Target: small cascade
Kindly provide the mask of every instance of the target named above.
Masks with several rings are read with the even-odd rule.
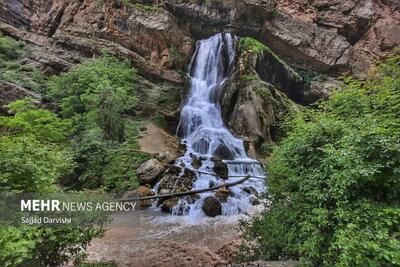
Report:
[[[221,108],[219,102],[219,96],[222,88],[227,80],[234,64],[236,53],[236,37],[228,33],[219,33],[207,39],[198,41],[196,51],[193,57],[189,68],[190,84],[189,94],[181,112],[180,122],[178,128],[178,135],[181,139],[182,144],[186,145],[186,153],[176,161],[176,165],[191,169],[197,169],[196,176],[193,183],[193,189],[201,189],[226,183],[230,183],[242,179],[245,175],[264,176],[263,167],[259,162],[249,158],[246,154],[242,140],[232,135],[230,131],[225,127],[221,114]],[[258,193],[264,190],[264,179],[250,179],[243,183],[229,188],[229,197],[222,202],[222,215],[231,215],[241,213],[248,209],[252,206],[251,199]],[[203,193],[196,201],[188,201],[184,198],[180,199],[172,212],[176,214],[186,214],[190,216],[204,216],[202,209],[204,199],[209,196],[214,196],[214,192]],[[216,174],[214,167],[216,160],[228,167],[228,178],[222,179],[214,175],[204,174],[209,173]],[[198,164],[192,164],[196,158]]]

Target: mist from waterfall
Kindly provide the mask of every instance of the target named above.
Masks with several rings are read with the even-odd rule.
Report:
[[[182,143],[186,145],[186,154],[177,160],[176,165],[182,165],[193,170],[192,162],[194,157],[201,159],[202,163],[198,170],[202,172],[213,173],[213,156],[220,156],[228,166],[229,176],[244,176],[248,174],[253,175],[264,176],[263,168],[260,163],[248,157],[242,140],[234,136],[225,126],[222,118],[219,97],[221,90],[228,79],[234,64],[236,55],[236,37],[229,33],[219,33],[207,39],[198,41],[196,51],[189,66],[190,88],[186,101],[182,109],[178,132]],[[222,215],[231,215],[241,213],[251,207],[250,197],[264,189],[264,180],[250,179],[240,185],[229,187],[231,193],[226,202],[222,203]],[[242,179],[237,177],[224,180],[212,175],[197,173],[192,189],[201,189],[232,182]],[[183,198],[176,207],[175,211],[182,210],[182,206],[186,206],[189,216],[205,216],[201,208],[205,197],[215,194],[212,192],[202,193],[200,199],[191,205]],[[247,190],[243,190],[246,186]]]

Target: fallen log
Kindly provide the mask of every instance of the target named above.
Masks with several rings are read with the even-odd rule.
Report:
[[[223,187],[229,187],[237,185],[244,182],[250,178],[250,176],[248,175],[244,177],[244,178],[234,182],[229,183],[225,183],[220,185],[209,188],[200,189],[183,192],[179,192],[166,194],[149,196],[131,198],[116,200],[119,202],[142,201],[143,200],[158,199],[163,198],[180,197],[190,195],[198,193],[202,193],[216,190]]]
[[[216,174],[211,173],[198,170],[191,168],[187,168],[190,170],[194,172],[196,172],[202,174],[209,175],[217,177],[220,177]],[[266,177],[264,176],[250,176],[249,178],[259,179],[266,180]],[[232,175],[228,176],[228,178],[236,178],[243,177],[243,175]]]

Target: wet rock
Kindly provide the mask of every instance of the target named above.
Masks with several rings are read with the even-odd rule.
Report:
[[[213,171],[217,174],[219,178],[224,179],[228,179],[228,172],[229,172],[227,164],[222,161],[221,158],[217,157],[213,157],[212,160],[214,164],[213,169]]]
[[[196,176],[194,172],[186,168],[185,170],[178,166],[172,165],[160,176],[162,177],[158,188],[158,193],[162,194],[191,191],[193,182],[195,180]],[[165,211],[171,211],[172,207],[176,204],[179,198],[173,198],[168,200],[160,199],[158,205]],[[183,174],[181,176],[180,174],[183,170]]]
[[[233,160],[234,158],[234,153],[228,146],[223,143],[221,143],[214,152],[214,155],[212,156],[218,157],[222,159],[229,160]]]
[[[194,195],[190,195],[186,197],[186,199],[189,204],[193,204],[194,203],[198,200],[200,199],[200,195],[198,194],[192,194]]]
[[[160,207],[163,212],[171,212],[174,206],[178,204],[179,198],[175,197],[176,198],[169,198],[162,202],[162,205],[161,203]]]
[[[256,197],[252,196],[253,197],[249,197],[251,198],[249,199],[251,204],[254,206],[261,204],[260,200]]]
[[[230,129],[237,135],[247,142],[247,147],[250,147],[251,142],[255,146],[264,141],[272,143],[280,137],[274,135],[273,127],[290,111],[296,109],[295,105],[284,92],[291,92],[292,97],[298,99],[302,95],[301,91],[296,92],[295,87],[291,88],[285,87],[290,84],[295,84],[299,85],[301,81],[296,81],[289,77],[298,77],[298,74],[288,70],[283,66],[279,67],[270,65],[271,69],[281,70],[285,74],[281,78],[267,75],[263,78],[271,80],[263,81],[257,73],[257,66],[258,56],[244,51],[238,58],[238,68],[236,68],[230,80],[225,87],[220,100],[221,104],[222,114]],[[272,85],[272,81],[279,85],[284,89],[279,90]],[[244,79],[250,75],[251,79]],[[301,90],[298,86],[296,90]]]
[[[186,198],[185,199],[181,199],[176,203],[170,211],[175,215],[185,215],[189,213],[190,208],[187,201],[185,200]]]
[[[226,202],[230,194],[230,192],[228,188],[224,187],[223,187],[219,189],[218,189],[216,193],[215,192],[215,197],[219,199],[222,202]]]
[[[216,186],[216,183],[213,181],[209,181],[209,188],[212,188]]]
[[[303,80],[299,74],[290,67],[283,61],[273,53],[267,50],[257,57],[257,63],[255,68],[260,78],[265,81],[271,84],[276,88],[281,91],[285,93],[289,98],[298,103],[304,103],[303,94]]]
[[[222,214],[222,207],[221,203],[217,198],[212,196],[207,196],[209,197],[206,197],[203,204],[202,209],[206,214],[206,215],[210,217],[214,217]]]
[[[187,145],[183,143],[180,143],[179,146],[179,153],[183,155],[186,151],[187,149]]]
[[[192,161],[192,165],[195,169],[199,169],[200,168],[202,164],[202,160],[196,156],[195,155]]]
[[[162,164],[159,160],[155,159],[151,159],[147,161],[146,161],[140,165],[136,172],[138,176],[140,184],[144,185],[145,184],[153,184],[157,181],[159,177],[163,172],[166,168],[164,164]]]

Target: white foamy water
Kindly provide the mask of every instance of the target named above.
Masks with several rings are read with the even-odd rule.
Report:
[[[227,179],[226,181],[212,175],[196,173],[197,178],[193,184],[193,189],[201,189],[225,183],[229,183],[241,179],[248,174],[256,176],[264,176],[262,165],[258,162],[249,158],[246,154],[242,140],[234,136],[225,126],[221,114],[221,108],[219,102],[219,94],[230,73],[235,61],[236,51],[235,47],[236,37],[228,33],[222,33],[197,42],[197,48],[189,68],[190,84],[189,94],[181,112],[180,122],[178,128],[178,134],[181,138],[181,142],[186,145],[187,150],[184,156],[178,159],[176,165],[183,165],[188,168],[193,169],[192,163],[194,155],[202,160],[202,164],[198,171],[212,173],[214,164],[210,159],[214,156],[222,153],[226,156],[224,162],[228,164],[229,176],[240,176]],[[242,213],[251,208],[250,197],[264,190],[264,180],[250,179],[239,185],[230,187],[231,194],[226,203],[222,203],[223,207],[223,215],[232,215]],[[212,192],[201,194],[201,198],[191,205],[183,197],[174,211],[183,211],[182,207],[189,207],[188,215],[193,218],[203,217],[204,213],[201,208],[205,197],[215,194]],[[247,191],[242,189],[247,186]]]

